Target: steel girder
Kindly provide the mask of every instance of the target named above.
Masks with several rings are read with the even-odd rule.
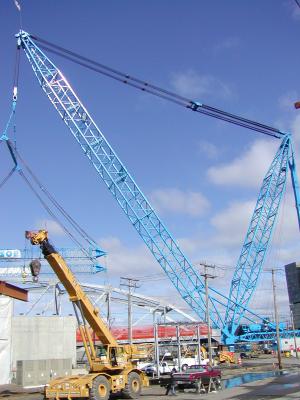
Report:
[[[277,339],[276,335],[276,331],[272,331],[270,332],[250,333],[242,335],[236,338],[241,342],[248,342],[269,341],[276,341]],[[300,337],[300,330],[294,330],[296,331],[290,330],[283,330],[279,332],[280,338],[283,339],[293,338],[295,334],[296,337]]]

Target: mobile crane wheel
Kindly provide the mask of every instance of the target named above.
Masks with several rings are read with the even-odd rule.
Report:
[[[99,376],[96,377],[93,381],[92,388],[91,386],[90,393],[90,400],[106,400],[109,398],[110,392],[110,384],[108,380],[105,376]]]
[[[122,391],[124,398],[129,399],[135,399],[139,397],[141,392],[141,388],[142,384],[140,375],[136,372],[131,372],[130,374],[129,372],[127,383]]]

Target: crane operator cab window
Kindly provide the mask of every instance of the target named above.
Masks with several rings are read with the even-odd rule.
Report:
[[[107,361],[107,348],[103,346],[99,346],[98,349],[97,354],[101,361],[103,362]]]
[[[110,362],[112,366],[123,366],[126,362],[124,355],[124,349],[121,347],[112,347],[109,349],[110,357]]]
[[[110,347],[110,357],[111,365],[113,366],[117,366],[118,364],[117,359],[116,348],[112,347],[111,349]]]

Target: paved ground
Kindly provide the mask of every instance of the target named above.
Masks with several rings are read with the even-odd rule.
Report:
[[[279,376],[255,381],[251,383],[243,384],[233,388],[221,390],[217,393],[197,394],[193,391],[183,393],[179,393],[175,398],[178,400],[194,400],[200,397],[204,400],[206,399],[215,400],[227,400],[231,399],[238,400],[245,400],[252,399],[259,400],[282,399],[291,400],[300,399],[300,362],[295,359],[284,359],[284,368],[287,374]],[[222,376],[226,379],[238,376],[243,376],[245,373],[270,371],[277,360],[267,356],[268,358],[247,360],[242,367],[236,368],[225,368]],[[5,386],[0,386],[0,396],[1,400],[5,397],[9,400],[43,400],[43,395],[37,392],[33,393],[26,393],[20,388],[10,385]],[[166,399],[165,392],[165,388],[158,386],[151,386],[150,388],[146,388],[141,396],[141,400],[151,400]]]

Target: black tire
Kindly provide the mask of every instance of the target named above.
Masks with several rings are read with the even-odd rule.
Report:
[[[139,374],[135,372],[131,372],[128,376],[128,382],[122,392],[123,393],[123,397],[127,399],[135,399],[139,397],[141,392],[141,388],[142,384],[140,375]]]
[[[110,395],[110,384],[108,380],[105,376],[100,375],[95,378],[93,382],[92,387],[90,390],[90,400],[108,400],[108,399]]]
[[[185,386],[184,384],[178,384],[177,387],[178,391],[183,392],[184,392]]]

